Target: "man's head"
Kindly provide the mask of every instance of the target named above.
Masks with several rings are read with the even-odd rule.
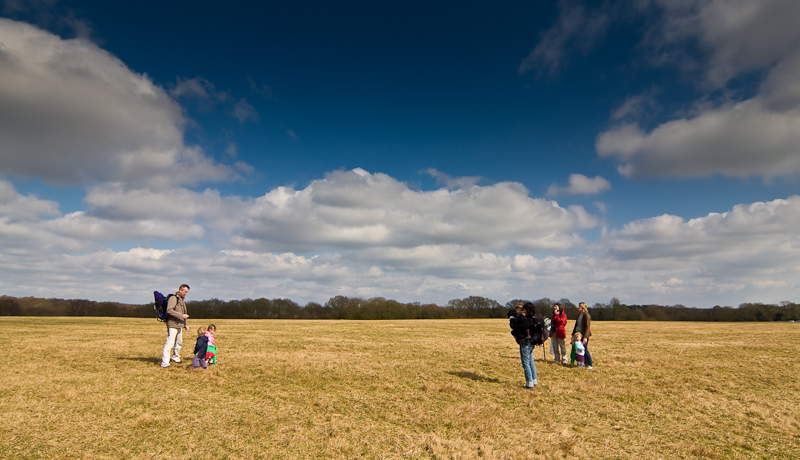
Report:
[[[178,294],[181,298],[184,298],[188,293],[190,289],[190,288],[187,284],[183,284],[179,287]]]
[[[530,316],[534,316],[536,313],[535,309],[535,305],[531,302],[526,302],[523,306],[523,308],[526,314]]]

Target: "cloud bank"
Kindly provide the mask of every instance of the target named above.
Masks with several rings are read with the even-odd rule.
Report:
[[[277,188],[256,199],[180,189],[166,195],[108,185],[88,192],[88,210],[61,216],[55,203],[18,193],[9,182],[1,182],[0,240],[7,249],[0,257],[3,291],[10,295],[85,296],[94,290],[99,298],[107,298],[106,286],[115,285],[114,299],[145,302],[149,291],[176,280],[191,280],[198,298],[288,297],[300,302],[325,301],[334,295],[391,297],[402,301],[446,302],[452,298],[477,294],[504,300],[523,293],[528,297],[612,298],[645,298],[671,304],[678,298],[686,302],[709,294],[723,304],[745,288],[767,297],[796,289],[800,240],[794,231],[800,223],[800,197],[753,203],[687,220],[672,214],[634,221],[617,230],[606,231],[595,242],[587,242],[579,232],[597,227],[599,221],[580,207],[562,208],[552,201],[531,197],[520,184],[504,183],[464,190],[416,191],[389,176],[358,170],[333,172],[301,189]],[[157,243],[166,239],[178,244],[166,247]],[[130,248],[111,248],[126,240]],[[178,218],[170,209],[186,210]],[[141,245],[156,241],[155,247]]]
[[[62,212],[58,203],[22,191],[10,180],[0,179],[0,293],[147,303],[153,289],[169,290],[189,281],[194,298],[286,297],[299,302],[323,302],[334,295],[391,297],[398,300],[445,303],[452,298],[481,295],[496,299],[558,297],[591,301],[619,297],[625,301],[706,306],[754,301],[781,301],[797,292],[800,212],[800,196],[748,203],[689,218],[669,214],[630,222],[617,229],[601,228],[601,220],[580,206],[563,206],[548,198],[533,196],[524,185],[509,180],[480,186],[480,177],[453,177],[432,168],[424,172],[440,180],[441,188],[421,191],[388,174],[357,169],[330,171],[301,186],[285,185],[258,192],[258,196],[231,195],[197,183],[233,180],[249,165],[225,165],[185,142],[185,126],[190,123],[176,100],[235,101],[203,78],[179,79],[170,93],[85,39],[66,40],[26,24],[0,19],[0,172],[10,177],[39,178],[55,184],[80,184],[86,190],[79,210]],[[736,37],[737,31],[756,31],[780,2],[755,3],[704,2],[687,9],[684,2],[657,2],[665,12],[661,42],[651,41],[668,63],[674,46],[696,38],[713,58],[702,83],[713,89],[742,73],[767,68],[754,97],[695,108],[693,114],[669,120],[647,131],[635,121],[651,97],[630,98],[612,117],[620,124],[599,135],[596,148],[601,156],[618,160],[623,175],[773,177],[797,171],[796,136],[800,60],[791,51],[795,32],[765,31],[762,43],[748,44]],[[563,63],[562,49],[600,35],[611,15],[587,11],[564,1],[564,19],[545,35],[527,64],[559,66]],[[548,195],[589,195],[610,189],[607,179],[572,174],[567,186],[552,185]],[[258,113],[243,99],[236,100],[232,114],[243,124],[258,120]],[[730,13],[731,24],[716,22],[713,7]],[[230,144],[228,157],[236,157],[235,144]]]
[[[684,69],[689,77],[699,75],[700,87],[713,91],[723,90],[733,78],[758,78],[759,71],[765,73],[754,97],[736,100],[735,93],[717,101],[712,99],[694,107],[689,115],[679,117],[648,130],[635,121],[627,121],[602,133],[597,137],[596,148],[600,157],[618,160],[618,172],[627,177],[695,178],[716,175],[737,178],[759,177],[767,180],[783,176],[798,176],[800,172],[800,135],[796,129],[800,124],[800,36],[800,28],[794,27],[800,20],[800,3],[789,0],[771,0],[760,2],[722,1],[686,2],[664,0],[655,3],[662,9],[662,20],[650,35],[646,45],[656,51],[658,65],[674,65]],[[688,60],[686,48],[698,43],[702,56]],[[617,111],[628,114],[628,101]]]

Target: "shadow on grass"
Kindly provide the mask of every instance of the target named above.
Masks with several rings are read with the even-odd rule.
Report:
[[[447,373],[452,375],[477,381],[481,381],[494,383],[498,383],[501,381],[497,378],[491,378],[480,375],[474,372],[468,371],[452,371]]]
[[[549,359],[545,358],[540,358],[534,355],[534,360],[537,366],[544,364],[550,366],[556,365],[554,366],[561,366],[563,365],[552,360],[552,358]],[[500,355],[501,358],[519,360],[521,356],[517,355]],[[564,367],[575,367],[568,365]]]
[[[546,361],[551,361],[552,363],[552,355],[549,355],[549,360],[547,356],[542,357],[535,349],[533,353],[533,357],[537,362]],[[514,354],[516,355],[500,355],[500,357],[505,358],[520,359],[520,355],[518,354]]]
[[[560,363],[562,362],[557,362],[550,360],[545,361],[541,360],[535,360],[537,361],[537,365],[544,364],[545,364],[549,366],[564,366]]]
[[[140,362],[153,363],[160,364],[162,358],[158,357],[119,357],[116,359],[123,360],[137,361]]]

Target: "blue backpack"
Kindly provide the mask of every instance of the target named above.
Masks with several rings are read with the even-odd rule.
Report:
[[[161,322],[165,322],[167,318],[166,311],[168,303],[169,298],[175,294],[170,294],[165,297],[164,295],[157,291],[154,291],[154,307],[156,314],[156,319]]]

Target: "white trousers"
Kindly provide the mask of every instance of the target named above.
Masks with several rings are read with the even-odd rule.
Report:
[[[168,332],[162,354],[161,366],[166,366],[170,364],[170,350],[172,350],[172,360],[180,360],[180,351],[182,344],[182,328],[168,328]]]

